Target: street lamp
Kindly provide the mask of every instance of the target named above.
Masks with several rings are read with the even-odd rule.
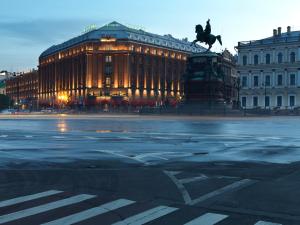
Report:
[[[262,84],[264,87],[264,107],[266,111],[266,82],[262,83]]]

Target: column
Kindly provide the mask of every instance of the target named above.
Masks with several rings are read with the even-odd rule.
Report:
[[[289,85],[289,81],[288,77],[289,79],[287,69],[285,69],[284,74],[283,83],[284,81],[283,85],[284,87],[288,87]]]
[[[275,48],[273,48],[272,53],[272,58],[271,62],[273,63],[277,62],[276,61]]]
[[[275,70],[273,70],[272,73],[272,80],[271,78],[272,82],[270,83],[272,83],[271,86],[274,87],[276,86],[276,79]]]
[[[263,64],[264,63],[263,50],[261,48],[260,55],[260,63]]]
[[[92,73],[93,67],[92,67],[93,65],[92,58],[93,60],[92,55],[93,54],[87,54],[86,57],[87,62],[86,63],[86,86],[89,88],[93,87],[92,86]]]
[[[252,74],[249,70],[248,79],[248,85],[246,85],[250,88],[252,88],[253,84],[252,81]]]
[[[252,52],[250,51],[248,55],[248,63],[251,65],[253,61],[252,56]]]
[[[297,81],[296,79],[297,83],[297,86],[300,87],[300,69],[298,69],[297,74]]]

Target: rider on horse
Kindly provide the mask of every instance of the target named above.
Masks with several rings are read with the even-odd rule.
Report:
[[[216,36],[211,34],[211,30],[210,19],[208,19],[206,23],[206,26],[204,31],[201,25],[196,25],[196,31],[197,35],[196,40],[195,39],[192,43],[192,45],[196,45],[194,44],[199,41],[199,42],[203,42],[208,45],[209,45],[209,47],[207,51],[209,51],[217,39],[222,46],[222,43],[221,36],[219,35]]]

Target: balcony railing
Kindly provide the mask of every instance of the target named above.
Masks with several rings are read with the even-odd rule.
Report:
[[[282,43],[295,42],[299,42],[300,40],[300,36],[292,36],[288,37],[274,37],[260,40],[244,41],[238,42],[238,47],[251,46],[264,45],[271,44]]]

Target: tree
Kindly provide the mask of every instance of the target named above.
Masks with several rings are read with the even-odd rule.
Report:
[[[10,100],[8,96],[1,94],[0,95],[0,110],[2,110],[8,108],[9,108],[9,106]]]

